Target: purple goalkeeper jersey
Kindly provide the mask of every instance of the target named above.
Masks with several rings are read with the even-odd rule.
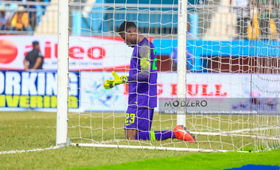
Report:
[[[130,69],[128,78],[129,84],[129,95],[128,102],[129,106],[133,106],[154,108],[157,107],[157,63],[156,52],[153,44],[145,37],[141,42],[137,44],[134,48],[130,64]]]

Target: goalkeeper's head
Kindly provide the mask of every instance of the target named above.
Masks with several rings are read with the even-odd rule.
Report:
[[[120,25],[119,29],[119,33],[122,38],[128,46],[133,47],[135,47],[138,43],[139,42],[143,39],[143,37],[140,32],[137,28],[136,24],[134,22],[130,21],[125,21]]]

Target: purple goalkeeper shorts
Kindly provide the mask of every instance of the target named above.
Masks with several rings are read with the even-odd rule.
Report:
[[[124,129],[136,129],[139,131],[150,131],[151,129],[153,117],[154,111],[154,109],[144,108],[138,108],[134,106],[129,106],[126,113],[125,125]]]

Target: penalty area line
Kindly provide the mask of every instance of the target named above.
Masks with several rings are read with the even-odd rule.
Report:
[[[9,154],[20,153],[31,152],[42,151],[56,149],[63,147],[61,146],[50,146],[52,147],[44,148],[39,148],[27,150],[16,150],[4,151],[0,151],[0,155],[3,154]]]

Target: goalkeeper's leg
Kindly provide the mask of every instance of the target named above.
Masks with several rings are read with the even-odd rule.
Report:
[[[127,111],[126,118],[125,128],[126,132],[126,139],[135,140],[152,140],[150,141],[159,140],[164,140],[172,138],[176,138],[182,140],[194,143],[197,142],[195,138],[185,127],[177,125],[173,131],[151,131],[151,128],[153,119],[154,109],[142,108],[133,107],[129,107]]]

